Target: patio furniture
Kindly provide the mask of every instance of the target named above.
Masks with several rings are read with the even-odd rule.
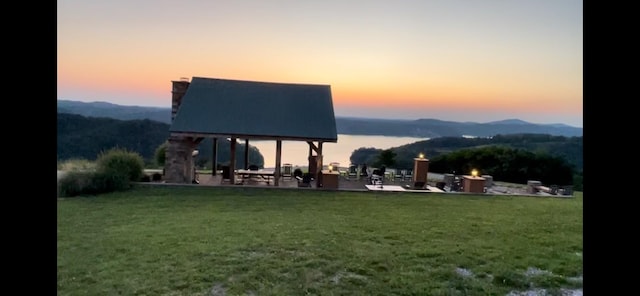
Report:
[[[412,180],[413,178],[413,170],[404,170],[403,177],[405,181],[408,180]]]
[[[404,179],[404,175],[406,172],[406,170],[404,169],[399,169],[401,170],[396,170],[396,171],[393,178],[395,182],[396,180],[403,181]]]
[[[353,165],[350,165],[347,171],[347,175],[346,176],[348,180],[355,179],[359,178],[358,177],[358,167],[359,166],[351,164]]]
[[[236,173],[237,176],[242,176],[243,179],[255,180],[260,181],[265,181],[267,185],[268,184],[269,184],[271,179],[273,179],[275,175],[275,171],[271,170],[260,170],[262,169],[254,170],[250,169],[248,170],[237,170]]]
[[[229,166],[224,166],[223,165],[222,170],[221,184],[226,183],[231,183],[231,171]],[[240,184],[243,182],[242,178],[239,177],[241,176],[235,176],[235,184]]]
[[[369,176],[369,172],[366,164],[363,164],[360,168],[359,176],[362,177],[367,177]]]
[[[292,164],[288,163],[285,163],[284,165],[283,163],[281,175],[283,179],[288,178],[288,180],[291,180],[292,178],[293,172],[293,168]]]
[[[298,187],[310,187],[310,183],[312,179],[312,175],[309,173],[305,173],[301,176],[303,177],[296,177],[296,178],[298,181]]]
[[[371,175],[370,180],[371,185],[378,185],[381,187],[383,186],[383,182],[385,178],[385,173],[386,169],[385,166],[383,166],[379,169],[374,169]]]

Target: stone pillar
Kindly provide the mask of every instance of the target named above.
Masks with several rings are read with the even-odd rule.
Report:
[[[427,184],[428,168],[429,164],[429,160],[425,158],[414,158],[413,179],[413,188],[425,188]]]
[[[484,193],[485,183],[485,179],[481,177],[467,176],[463,176],[463,191],[465,192],[476,193]]]
[[[190,184],[193,179],[193,157],[192,153],[197,145],[190,138],[176,137],[170,137],[168,140],[168,145],[166,153],[165,172],[165,179],[167,183],[183,183]]]

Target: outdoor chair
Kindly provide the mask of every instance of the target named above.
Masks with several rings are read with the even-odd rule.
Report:
[[[374,169],[370,177],[370,183],[373,185],[380,185],[380,187],[382,187],[385,176],[385,172],[386,170],[385,166],[383,166],[379,169]]]
[[[400,171],[396,170],[395,174],[394,175],[394,181],[399,180],[399,181],[403,181],[404,179],[404,175],[406,171],[407,170],[402,169]]]
[[[395,179],[396,169],[386,169],[385,173],[384,171],[384,176],[386,180],[390,181],[394,181]]]
[[[461,177],[456,175],[453,180],[450,187],[450,191],[453,192],[463,191],[463,184],[462,179]]]
[[[369,171],[366,164],[363,164],[360,168],[359,176],[362,177],[368,177],[369,175]]]
[[[413,178],[413,171],[411,170],[405,170],[405,173],[404,171],[403,177],[405,181],[408,180],[412,180]]]
[[[312,178],[310,173],[305,173],[300,177],[296,176],[296,178],[298,181],[298,187],[310,187],[310,185]]]
[[[348,180],[351,180],[351,178],[356,179],[358,178],[358,167],[355,165],[350,165],[347,171],[347,175],[346,176]]]
[[[573,195],[573,186],[569,185],[567,186],[562,186],[563,191],[563,195]]]
[[[232,173],[229,166],[223,166],[222,169],[221,184],[226,183],[230,183],[231,181],[231,175]],[[235,179],[236,184],[238,184],[242,183],[243,180],[242,179],[238,174],[237,176],[236,174]]]
[[[290,180],[292,179],[293,169],[292,164],[286,163],[282,165],[282,170],[281,174],[284,181],[285,178],[289,178],[287,179]]]

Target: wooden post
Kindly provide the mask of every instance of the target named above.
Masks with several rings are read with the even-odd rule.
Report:
[[[319,141],[318,144],[317,155],[316,162],[317,160],[316,175],[316,187],[318,187],[318,184],[323,184],[323,176],[322,172],[323,166],[323,156],[322,152],[323,142]]]
[[[428,172],[429,160],[425,158],[414,158],[413,178],[412,180],[414,188],[426,188]]]
[[[235,174],[236,166],[235,168],[236,158],[236,138],[231,138],[230,147],[230,165],[229,163],[230,171],[230,182],[231,184],[235,184]]]
[[[217,153],[218,143],[217,138],[212,138],[213,143],[212,146],[212,176],[216,176],[217,172]]]
[[[249,139],[245,139],[245,143],[244,160],[244,169],[247,170],[249,166]]]
[[[276,144],[276,154],[275,169],[274,182],[274,186],[279,186],[279,182],[281,171],[281,159],[282,141],[277,139]]]

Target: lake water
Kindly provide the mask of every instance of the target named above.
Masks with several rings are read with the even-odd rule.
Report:
[[[343,168],[350,164],[350,157],[353,151],[363,147],[381,149],[386,149],[429,139],[430,138],[402,137],[380,136],[354,135],[338,134],[338,139],[337,143],[323,143],[323,164],[327,165],[332,162],[338,162]],[[309,146],[306,142],[300,141],[282,141],[282,146],[281,163],[290,163],[296,166],[308,166],[308,161]],[[275,167],[276,141],[265,141],[251,140],[249,144],[259,149],[264,158],[264,167],[269,168]]]

